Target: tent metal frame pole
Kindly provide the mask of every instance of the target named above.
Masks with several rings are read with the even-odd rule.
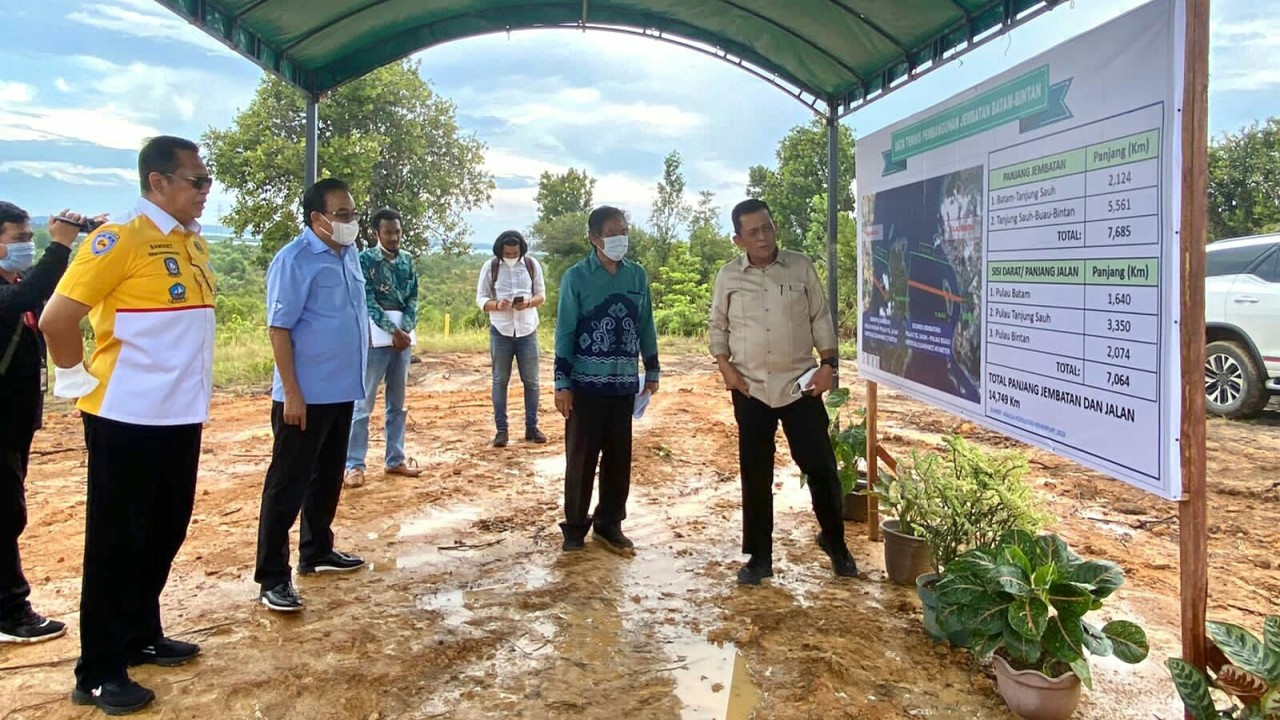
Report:
[[[306,107],[304,166],[304,188],[308,188],[316,182],[318,169],[318,108],[320,100],[319,96],[308,92]]]
[[[826,119],[828,143],[827,239],[826,253],[827,265],[827,286],[828,300],[836,341],[837,360],[839,356],[840,329],[838,295],[838,245],[839,161],[839,123],[838,108],[835,99],[828,99]],[[833,382],[833,388],[840,386],[838,373]]]

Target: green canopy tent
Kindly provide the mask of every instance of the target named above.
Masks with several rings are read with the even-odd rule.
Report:
[[[1054,8],[1063,0],[156,0],[161,4],[308,95],[305,182],[315,181],[319,102],[324,93],[401,57],[454,40],[521,29],[593,30],[637,35],[679,45],[735,65],[788,93],[825,119],[829,136],[828,268],[836,267],[838,120],[928,72]],[[1203,394],[1198,390],[1204,359],[1203,282],[1184,282],[1182,288],[1181,347],[1184,386],[1181,436],[1184,497],[1180,510],[1184,658],[1203,668],[1205,656],[1204,623],[1208,589]],[[1186,39],[1181,238],[1184,278],[1203,278],[1207,171],[1207,81],[1209,0],[1186,0]],[[828,294],[836,305],[837,273],[828,271]]]
[[[827,264],[836,266],[838,121],[858,108],[1060,4],[1057,0],[695,0],[156,0],[264,69],[308,94],[304,185],[316,180],[319,101],[326,92],[409,54],[454,40],[520,29],[592,30],[637,35],[685,47],[735,65],[777,87],[825,118],[829,136]],[[836,307],[838,279],[835,272],[827,272],[830,306]]]

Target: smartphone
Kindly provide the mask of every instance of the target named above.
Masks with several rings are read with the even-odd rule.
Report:
[[[513,304],[518,305],[524,303],[524,296],[519,296],[519,295],[514,297]]]

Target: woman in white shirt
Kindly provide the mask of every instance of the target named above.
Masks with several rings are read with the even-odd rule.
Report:
[[[490,316],[490,348],[493,384],[492,395],[496,433],[492,442],[493,447],[505,447],[508,443],[507,394],[513,359],[517,362],[524,393],[525,415],[525,440],[544,444],[548,438],[536,427],[539,392],[539,357],[537,331],[539,320],[537,308],[545,302],[545,283],[541,265],[528,254],[528,244],[519,231],[508,230],[500,234],[493,244],[494,257],[485,262],[479,274],[476,299],[478,306]]]

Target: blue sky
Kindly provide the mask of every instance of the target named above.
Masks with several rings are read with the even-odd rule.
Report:
[[[664,155],[673,148],[682,154],[690,199],[703,189],[714,191],[724,214],[743,195],[749,166],[773,163],[774,149],[790,127],[809,121],[810,110],[762,81],[717,60],[659,42],[610,34],[555,30],[516,32],[447,44],[418,54],[424,75],[442,95],[456,102],[460,125],[488,145],[486,164],[499,183],[491,205],[468,214],[468,220],[481,243],[508,227],[524,229],[533,221],[536,180],[542,171],[581,167],[598,179],[596,200],[620,205],[645,225]],[[39,216],[69,205],[86,212],[119,211],[130,207],[136,194],[136,151],[144,137],[161,133],[198,137],[207,127],[226,127],[252,97],[262,71],[148,0],[42,0],[6,10],[0,36],[5,58],[0,71],[0,195]],[[1216,135],[1280,113],[1280,4],[1243,0],[1213,0],[1209,129]],[[861,110],[846,121],[858,136],[874,131],[1140,4],[1140,0],[1076,0]],[[203,222],[212,225],[233,200],[216,186]]]

